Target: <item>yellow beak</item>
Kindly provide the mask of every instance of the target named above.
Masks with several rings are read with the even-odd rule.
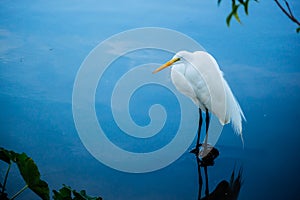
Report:
[[[180,58],[175,58],[167,62],[152,72],[153,74],[158,72],[170,66],[174,63],[180,60]]]

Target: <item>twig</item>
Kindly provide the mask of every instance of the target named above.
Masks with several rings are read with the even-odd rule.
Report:
[[[285,3],[288,9],[288,10],[287,12],[285,8],[283,8],[283,6],[277,1],[279,0],[274,0],[275,2],[285,15],[291,20],[299,26],[300,26],[300,22],[295,18],[290,8],[289,3],[285,0]]]
[[[285,3],[288,9],[291,16],[294,17],[291,10],[289,5],[287,1],[285,0]]]

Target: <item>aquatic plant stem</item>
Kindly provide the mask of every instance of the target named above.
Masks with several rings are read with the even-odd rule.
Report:
[[[6,172],[3,184],[2,191],[1,193],[3,194],[5,190],[7,180],[9,171],[10,171],[11,165],[11,163],[9,163],[8,168]]]
[[[13,200],[14,199],[29,187],[28,186],[27,183],[25,186],[14,195],[13,196],[10,200]]]

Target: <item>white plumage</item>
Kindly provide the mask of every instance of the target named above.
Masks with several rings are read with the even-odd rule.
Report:
[[[241,136],[242,140],[242,119],[245,119],[242,109],[234,96],[219,67],[216,61],[209,53],[202,51],[191,52],[181,51],[174,56],[172,60],[163,65],[153,72],[155,73],[169,66],[172,66],[171,71],[171,79],[177,90],[188,97],[203,111],[207,110],[219,118],[219,120],[222,125],[227,124],[231,122],[235,132]],[[223,110],[216,106],[212,106],[212,98],[217,98],[213,100],[225,108]],[[225,92],[225,98],[221,98],[223,97]],[[218,81],[213,81],[219,79]]]

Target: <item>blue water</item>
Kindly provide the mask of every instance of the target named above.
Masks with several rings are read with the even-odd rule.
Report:
[[[198,191],[198,178],[196,160],[188,151],[194,147],[194,142],[184,154],[172,164],[162,169],[146,173],[127,173],[115,170],[101,163],[90,154],[81,141],[74,124],[72,109],[72,91],[76,75],[84,59],[96,45],[115,34],[134,28],[149,27],[161,27],[175,30],[187,35],[199,43],[216,58],[227,80],[245,113],[247,121],[243,124],[245,147],[243,148],[240,138],[234,134],[230,125],[225,126],[216,146],[220,152],[214,166],[208,168],[210,192],[223,180],[229,181],[232,171],[243,167],[243,183],[238,199],[295,199],[298,194],[300,140],[299,127],[300,110],[298,104],[300,100],[300,48],[299,35],[294,31],[297,27],[284,16],[273,1],[250,2],[249,17],[241,13],[242,24],[232,21],[230,28],[226,26],[225,19],[231,8],[225,0],[218,8],[217,1],[119,1],[109,2],[87,1],[65,1],[1,1],[0,16],[0,146],[20,152],[25,152],[32,157],[39,167],[43,180],[47,181],[51,190],[60,188],[62,184],[66,184],[77,190],[85,189],[91,196],[100,196],[107,200],[126,199],[197,199]],[[134,152],[147,152],[159,149],[174,138],[179,121],[178,103],[174,96],[163,87],[152,85],[139,89],[134,93],[130,102],[131,116],[136,124],[143,126],[149,124],[148,108],[153,104],[160,103],[165,107],[168,116],[164,130],[165,135],[159,134],[152,138],[138,140],[125,134],[116,126],[111,112],[109,96],[113,85],[123,73],[135,66],[147,63],[163,63],[171,58],[172,54],[160,51],[144,50],[138,55],[126,55],[115,61],[112,66],[121,65],[125,66],[122,70],[106,71],[103,79],[96,92],[96,107],[98,119],[113,142],[124,149]],[[9,176],[7,188],[10,195],[14,193],[24,185],[15,166]],[[39,199],[30,190],[26,190],[18,199]],[[290,1],[295,15],[300,17],[300,2]],[[0,163],[0,179],[2,182],[6,168],[5,163]]]

